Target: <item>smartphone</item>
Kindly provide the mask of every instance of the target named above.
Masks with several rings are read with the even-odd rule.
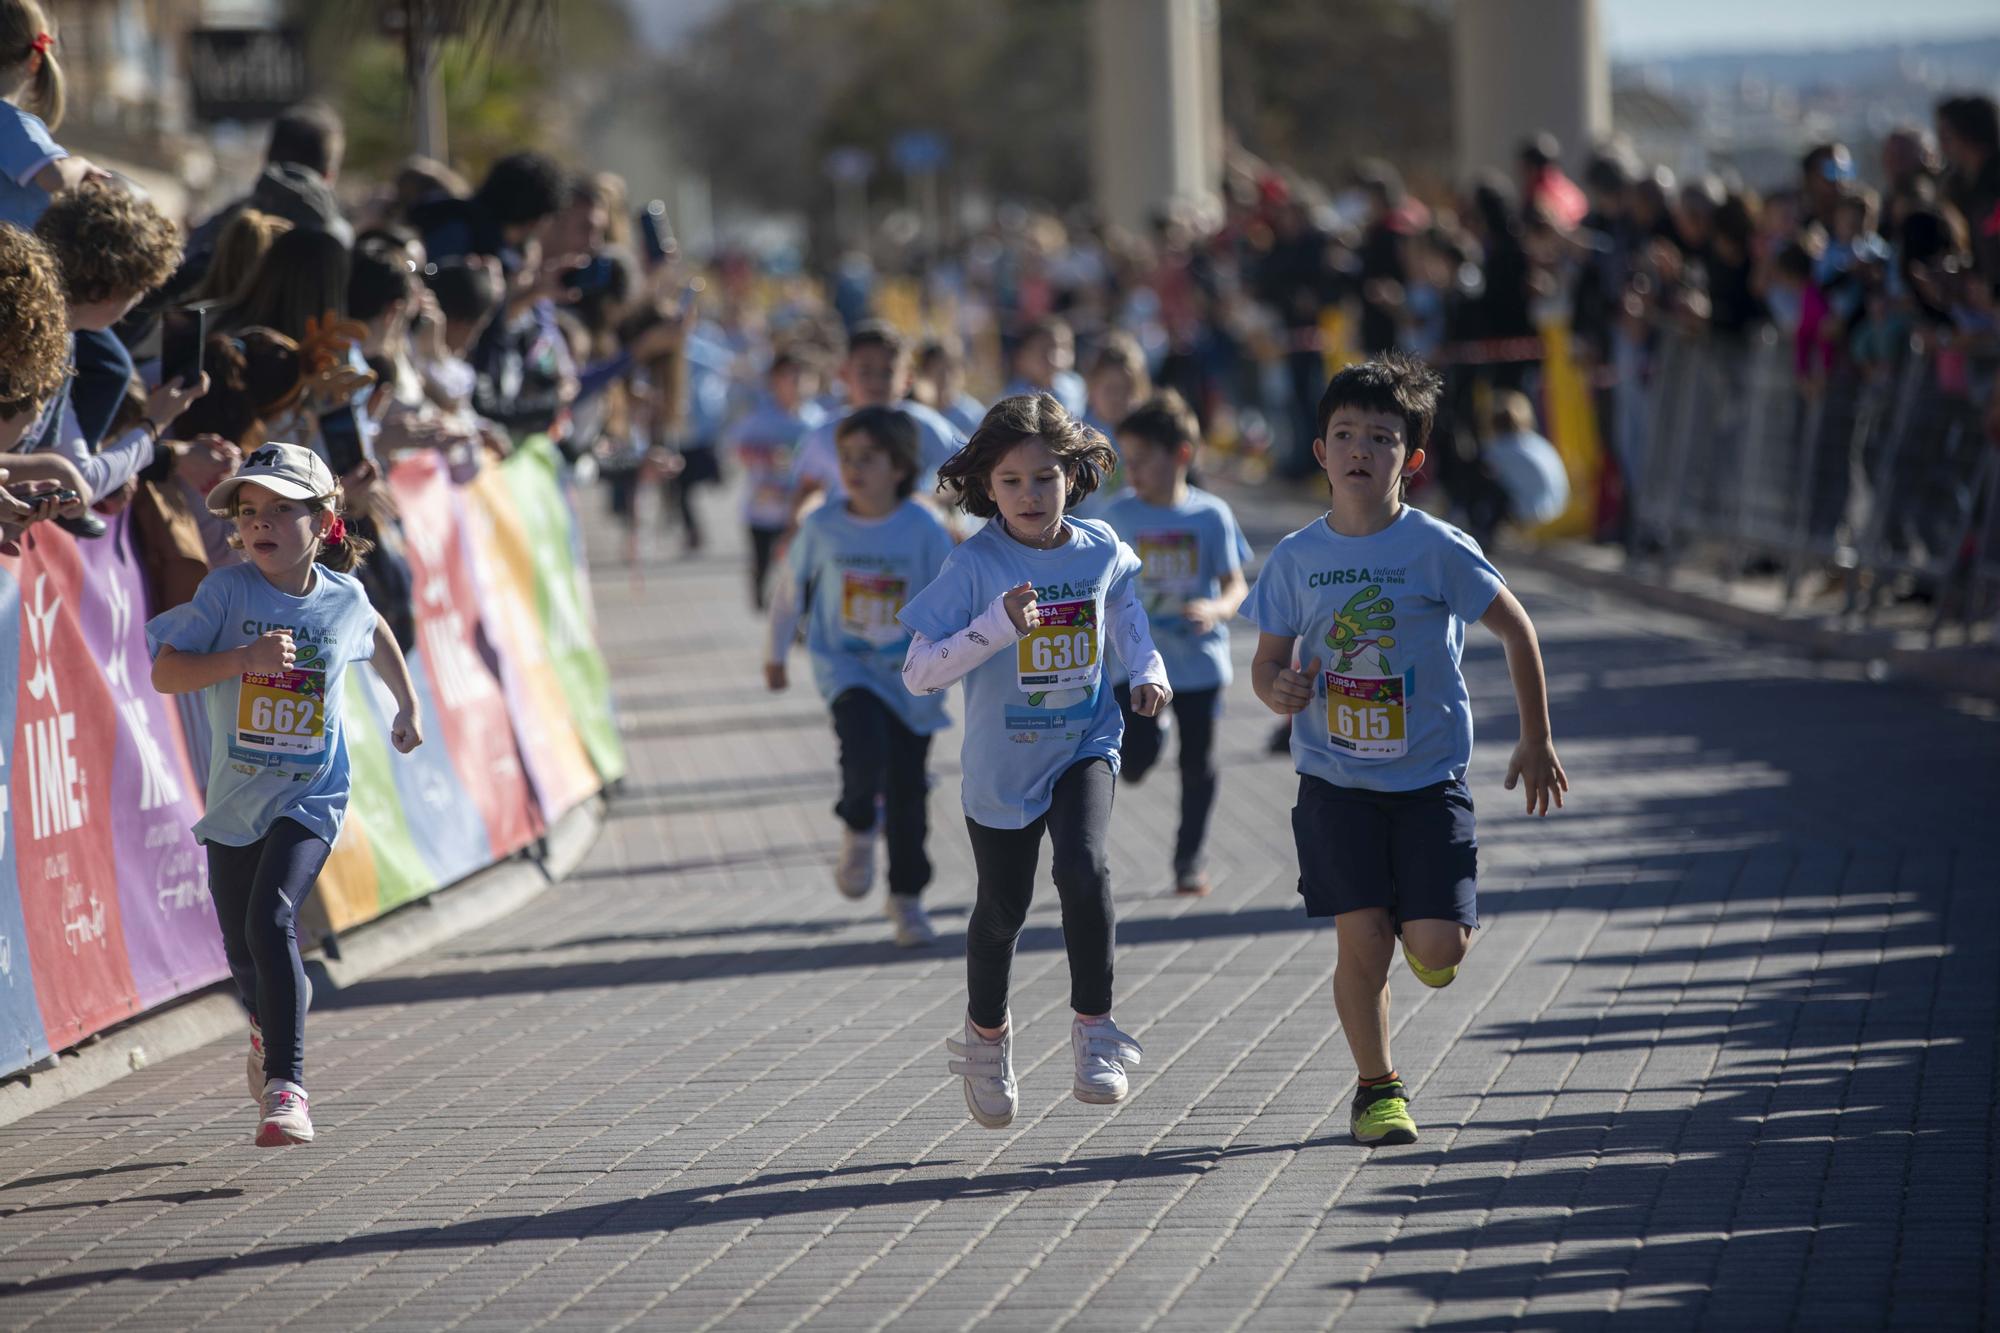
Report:
[[[368,461],[368,453],[363,435],[358,408],[349,405],[333,409],[321,415],[319,419],[320,432],[330,469],[337,478],[344,476]]]
[[[676,245],[671,226],[667,218],[665,203],[657,199],[649,202],[639,211],[638,220],[646,256],[650,264],[658,265],[669,259]]]
[[[562,276],[565,287],[583,296],[595,295],[609,291],[615,282],[617,276],[615,262],[609,256],[599,256],[586,263],[568,271]]]
[[[168,309],[162,312],[160,383],[167,384],[195,385],[201,377],[209,314],[214,304],[204,302]]]

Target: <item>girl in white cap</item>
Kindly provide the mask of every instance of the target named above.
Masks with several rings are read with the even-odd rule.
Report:
[[[317,454],[295,444],[271,443],[254,450],[241,470],[208,493],[209,508],[235,521],[230,543],[245,552],[246,563],[211,571],[190,601],[149,621],[153,687],[165,693],[205,692],[212,739],[205,814],[192,831],[207,847],[210,886],[232,975],[252,1022],[251,1088],[262,1113],[255,1143],[264,1148],[311,1141],[314,1135],[302,1081],[303,1030],[308,994],[295,931],[296,915],[337,839],[351,787],[342,718],[345,668],[352,662],[370,660],[399,707],[390,734],[397,751],[407,753],[422,743],[418,706],[408,669],[392,633],[352,574],[370,544],[345,530],[337,483]]]

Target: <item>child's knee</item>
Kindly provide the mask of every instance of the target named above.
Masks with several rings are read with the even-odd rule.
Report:
[[[1393,955],[1396,933],[1387,912],[1378,908],[1368,908],[1342,914],[1335,918],[1338,943],[1337,968],[1386,979]]]
[[[1469,931],[1459,923],[1442,920],[1423,920],[1403,923],[1403,936],[1406,947],[1425,968],[1434,969],[1455,967],[1464,959],[1469,947]]]
[[[1065,851],[1059,849],[1052,858],[1051,871],[1053,880],[1066,903],[1080,895],[1086,899],[1103,893],[1108,886],[1109,876],[1106,854],[1100,849],[1076,848]]]

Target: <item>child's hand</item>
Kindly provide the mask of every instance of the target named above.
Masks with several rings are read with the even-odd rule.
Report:
[[[291,670],[296,654],[291,634],[285,630],[272,630],[266,632],[243,649],[245,674],[268,676],[282,675]]]
[[[788,689],[789,682],[787,665],[783,662],[774,662],[765,663],[764,674],[767,687],[771,692],[782,692]]]
[[[400,753],[407,754],[424,744],[420,719],[413,707],[399,710],[391,726],[390,736],[395,749]]]
[[[162,429],[170,425],[182,415],[192,403],[206,394],[210,387],[209,377],[204,373],[199,375],[193,384],[177,381],[161,384],[147,396],[145,415],[155,427]]]
[[[1167,690],[1155,683],[1146,683],[1137,686],[1132,692],[1132,707],[1134,712],[1143,717],[1155,717],[1168,701],[1170,696]]]
[[[1525,778],[1526,813],[1546,817],[1552,798],[1557,809],[1562,809],[1569,785],[1551,740],[1536,741],[1524,738],[1517,745],[1510,760],[1504,783],[1506,790],[1514,790],[1518,782]]]
[[[1199,633],[1208,633],[1224,620],[1218,603],[1212,599],[1199,598],[1187,601],[1182,608],[1182,617]]]
[[[1314,699],[1320,659],[1315,657],[1299,669],[1283,668],[1273,678],[1267,703],[1276,712],[1287,716],[1301,713]]]
[[[1026,636],[1038,623],[1038,607],[1032,583],[1023,583],[1003,594],[1002,603],[1019,636]]]

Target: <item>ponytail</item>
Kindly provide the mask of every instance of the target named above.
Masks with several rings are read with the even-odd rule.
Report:
[[[321,542],[316,562],[336,572],[351,574],[375,548],[375,544],[352,529],[341,512],[341,496],[337,490],[334,495],[314,502],[315,512],[331,511],[335,517],[326,539]]]
[[[0,0],[0,68],[12,68],[24,64],[37,54],[41,57],[25,107],[39,116],[51,132],[60,127],[66,110],[66,80],[54,51],[53,27],[38,0]]]

